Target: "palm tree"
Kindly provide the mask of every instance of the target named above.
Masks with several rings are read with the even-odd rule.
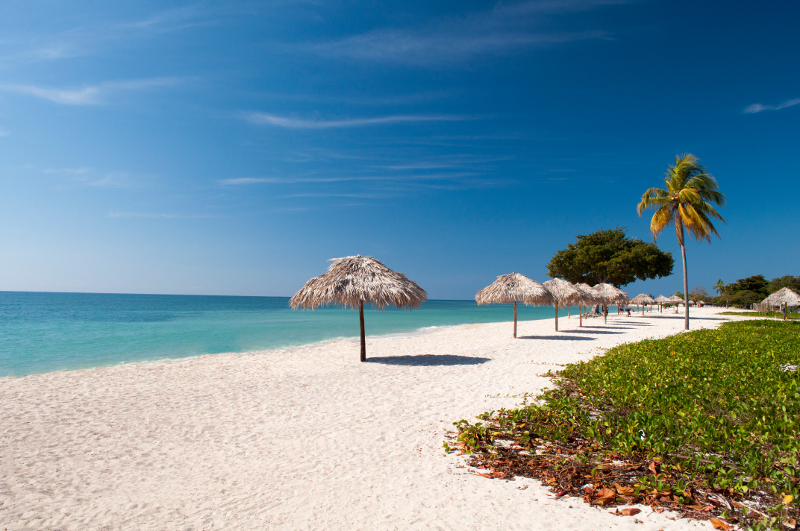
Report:
[[[714,285],[712,289],[716,292],[718,296],[722,296],[724,293],[725,289],[725,285],[721,278]],[[727,306],[727,299],[726,301],[726,308]]]
[[[677,155],[675,165],[670,165],[666,173],[666,189],[650,188],[643,195],[636,211],[641,216],[643,211],[648,208],[656,209],[651,220],[650,229],[655,241],[660,233],[674,221],[678,241],[682,254],[684,278],[684,300],[688,301],[688,286],[687,267],[684,240],[684,228],[698,241],[708,240],[710,244],[712,234],[720,237],[709,217],[725,222],[718,212],[709,203],[724,206],[726,197],[718,191],[718,183],[711,175],[707,174],[704,167],[698,164],[699,159],[691,154]],[[687,303],[685,307],[685,330],[689,330],[689,308]]]
[[[712,289],[717,292],[717,295],[720,296],[722,295],[724,290],[725,284],[722,280],[723,279],[719,279],[714,285]]]

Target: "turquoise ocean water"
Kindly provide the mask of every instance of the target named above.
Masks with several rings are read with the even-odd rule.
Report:
[[[357,311],[334,308],[322,308],[315,311],[290,310],[285,297],[253,297],[0,292],[0,377],[25,375],[39,373],[228,352],[242,352],[308,344],[340,337],[358,337],[359,331]],[[462,324],[512,321],[513,311],[510,305],[479,306],[473,301],[439,301],[433,300],[414,311],[390,309],[383,311],[365,310],[367,336],[395,335],[427,328]],[[546,319],[555,316],[553,307],[530,307],[519,304],[518,320]]]

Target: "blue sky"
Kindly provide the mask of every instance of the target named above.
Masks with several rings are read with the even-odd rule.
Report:
[[[213,2],[117,2],[5,0],[0,9],[0,290],[267,295],[291,295],[309,278],[325,271],[328,258],[355,254],[372,255],[418,282],[434,298],[469,298],[499,275],[516,270],[544,282],[549,258],[579,235],[623,225],[630,235],[649,240],[649,219],[636,216],[635,206],[645,189],[663,185],[664,172],[677,153],[692,152],[715,175],[728,199],[719,241],[687,244],[690,287],[760,274],[770,277],[799,273],[797,198],[800,191],[800,42],[798,2],[705,2],[590,0],[491,2],[382,2],[363,4],[337,1]],[[627,286],[629,292],[671,293],[682,286],[679,249],[672,229],[657,241],[678,262],[672,277]]]

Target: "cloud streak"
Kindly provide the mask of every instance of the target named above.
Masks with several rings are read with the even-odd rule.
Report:
[[[117,95],[122,92],[143,91],[154,88],[173,86],[179,84],[183,79],[174,77],[161,77],[155,78],[112,81],[71,89],[56,88],[22,84],[0,84],[0,91],[9,92],[32,96],[59,104],[76,106],[99,105],[106,103],[113,95]]]
[[[245,116],[246,120],[253,124],[279,127],[293,129],[323,129],[344,128],[363,127],[404,123],[437,122],[445,121],[449,122],[476,119],[473,117],[458,115],[395,115],[365,118],[357,118],[334,120],[312,120],[291,118],[262,112],[252,112]]]
[[[445,18],[420,27],[396,28],[382,28],[332,41],[307,45],[308,49],[322,56],[381,62],[385,61],[423,65],[431,65],[461,61],[477,56],[508,54],[522,48],[544,47],[569,42],[610,38],[611,34],[601,29],[555,30],[547,26],[549,18],[555,15],[564,15],[613,5],[630,3],[628,0],[534,0],[509,4],[501,3],[488,11],[476,12],[464,17]]]
[[[794,106],[800,105],[800,98],[796,98],[794,99],[788,100],[776,105],[764,105],[759,103],[753,104],[744,109],[744,114],[752,114],[761,112],[766,111],[775,111]]]

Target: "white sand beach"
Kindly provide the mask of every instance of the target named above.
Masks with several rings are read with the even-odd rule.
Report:
[[[610,315],[606,326],[600,317],[589,320],[579,329],[577,317],[559,319],[560,332],[554,332],[552,320],[520,322],[518,340],[511,339],[511,323],[467,325],[394,339],[368,338],[368,362],[360,364],[358,340],[341,340],[296,349],[234,354],[0,379],[0,530],[220,529],[408,529],[487,530],[712,529],[711,525],[653,512],[647,506],[635,517],[618,517],[573,498],[558,499],[531,479],[489,480],[470,473],[459,456],[444,454],[442,443],[453,422],[490,410],[517,405],[522,398],[507,396],[540,391],[550,380],[539,375],[562,364],[586,360],[619,343],[681,332],[684,315],[653,312],[629,317]],[[716,309],[692,309],[692,328],[715,327],[729,318],[715,316]]]

